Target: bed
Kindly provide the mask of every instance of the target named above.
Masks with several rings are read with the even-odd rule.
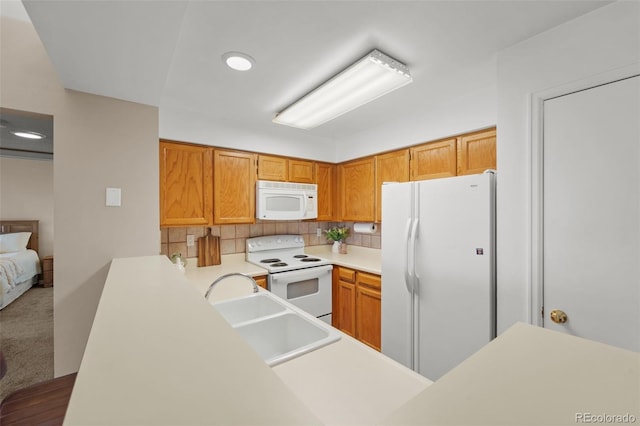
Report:
[[[0,242],[0,310],[14,301],[34,285],[38,283],[38,278],[41,271],[41,266],[38,254],[38,220],[0,220],[0,234],[2,234]]]

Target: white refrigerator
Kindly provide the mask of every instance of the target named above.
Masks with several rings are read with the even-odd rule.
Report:
[[[432,380],[436,380],[489,342],[496,335],[495,220],[495,174],[490,171],[482,174],[414,182],[384,184],[382,190],[382,352],[388,356]]]

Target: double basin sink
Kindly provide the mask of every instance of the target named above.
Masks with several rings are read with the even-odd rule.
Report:
[[[244,297],[212,303],[217,312],[227,321],[259,356],[271,367],[332,343],[340,339],[340,332],[328,325],[291,305],[268,292],[258,292]]]

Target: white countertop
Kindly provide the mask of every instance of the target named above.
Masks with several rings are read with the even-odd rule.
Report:
[[[166,424],[368,424],[576,424],[577,415],[631,415],[640,420],[640,354],[522,324],[515,325],[435,383],[433,383],[346,335],[339,341],[270,369],[201,296],[216,277],[231,271],[263,276],[265,270],[245,263],[242,255],[223,256],[223,265],[204,268],[189,268],[182,274],[165,256],[113,259],[69,405],[64,424],[154,425]],[[251,292],[246,279],[240,285],[226,284],[210,297],[214,300]],[[350,263],[363,251],[353,250],[344,265],[364,271],[363,265]]]
[[[386,425],[574,425],[584,423],[617,424],[624,423],[637,424],[640,420],[640,354],[600,343],[521,323],[515,325],[441,378],[385,420]],[[632,416],[633,421],[588,421],[587,416]]]
[[[107,278],[72,394],[64,423],[70,425],[100,424],[105,425],[270,424],[317,424],[321,423],[282,381],[237,334],[197,291],[193,291],[185,276],[176,269],[165,255],[112,260]]]
[[[305,248],[305,253],[316,255],[330,260],[333,264],[350,268],[374,274],[381,275],[381,250],[357,246],[347,245],[347,254],[340,254],[331,252],[331,245],[320,245],[318,246],[309,246]]]

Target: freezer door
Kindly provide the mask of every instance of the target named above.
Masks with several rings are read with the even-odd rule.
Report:
[[[416,249],[416,271],[419,281],[417,296],[419,300],[418,318],[419,354],[416,371],[432,380],[436,380],[486,344],[495,336],[495,299],[494,176],[489,173],[419,182],[419,225]]]
[[[409,237],[415,206],[413,202],[415,190],[415,184],[410,182],[382,185],[382,206],[384,218],[384,225],[382,229],[382,255],[381,352],[408,367],[413,369],[413,352],[412,321],[412,295],[408,288],[408,265]]]

